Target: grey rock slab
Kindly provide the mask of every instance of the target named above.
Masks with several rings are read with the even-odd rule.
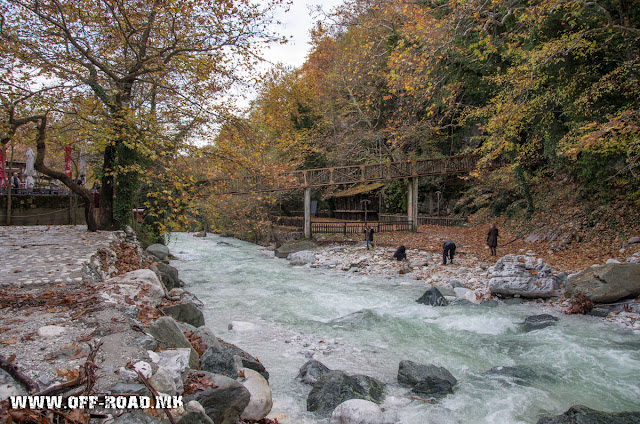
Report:
[[[546,298],[555,295],[556,278],[552,272],[551,266],[543,263],[542,259],[538,259],[527,255],[515,255],[509,254],[499,259],[489,273],[489,288],[492,293],[503,296],[515,296],[531,298]]]
[[[576,275],[571,276],[568,280],[565,290],[567,297],[570,297],[577,293],[581,293],[594,302],[599,303],[612,303],[625,298],[636,297],[640,295],[640,264],[628,263],[626,264],[609,264],[601,266],[588,268]]]
[[[162,261],[167,259],[169,255],[169,251],[168,247],[162,244],[157,243],[151,245],[147,247],[145,251],[149,254],[154,256],[158,259]]]
[[[179,278],[178,271],[175,267],[161,262],[151,267],[158,271],[159,276],[167,291],[171,291],[172,289],[179,288],[184,286],[184,282]]]
[[[187,301],[181,303],[165,307],[162,309],[165,314],[171,316],[176,320],[198,327],[202,326],[206,323],[202,312],[194,303]]]
[[[189,361],[189,366],[194,369],[199,368],[199,357],[197,353],[193,348],[191,344],[182,332],[175,321],[172,317],[164,316],[155,321],[147,330],[158,342],[161,348],[169,349],[176,348],[191,348],[191,353]]]

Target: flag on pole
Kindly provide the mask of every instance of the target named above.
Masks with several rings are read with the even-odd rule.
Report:
[[[71,160],[72,146],[68,145],[64,146],[65,154],[64,162],[65,168],[65,174],[69,177],[71,177]]]

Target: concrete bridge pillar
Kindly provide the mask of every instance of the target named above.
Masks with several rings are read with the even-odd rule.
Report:
[[[306,187],[304,194],[304,239],[311,239],[312,235],[311,226],[311,187]]]
[[[408,218],[411,225],[411,232],[417,232],[418,228],[418,183],[419,177],[410,177],[408,183]]]

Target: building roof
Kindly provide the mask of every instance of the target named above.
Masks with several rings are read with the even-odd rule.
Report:
[[[375,182],[377,183],[365,184],[360,184],[352,187],[346,190],[341,191],[332,193],[328,193],[323,196],[324,199],[331,198],[350,197],[359,194],[367,193],[378,189],[384,186],[384,182]]]

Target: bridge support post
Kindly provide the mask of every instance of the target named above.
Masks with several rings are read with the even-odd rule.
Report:
[[[411,225],[411,232],[417,232],[418,228],[418,183],[419,177],[409,177],[408,192],[408,218]]]
[[[311,239],[312,235],[311,226],[311,187],[306,187],[304,194],[304,235],[305,239]]]

